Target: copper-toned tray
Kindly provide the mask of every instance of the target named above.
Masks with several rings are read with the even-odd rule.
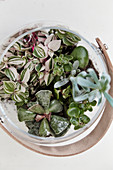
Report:
[[[82,139],[78,141],[71,144],[68,144],[64,146],[48,146],[34,145],[18,138],[17,138],[10,133],[9,132],[4,126],[2,120],[0,124],[0,125],[6,133],[8,133],[11,137],[24,146],[29,149],[42,154],[50,156],[55,156],[59,157],[75,155],[85,151],[92,147],[93,146],[98,142],[99,142],[102,137],[104,136],[108,129],[113,119],[113,109],[107,101],[106,103],[106,107],[102,116],[99,122],[92,132]],[[101,42],[99,38],[96,38],[96,40],[100,49],[104,56],[106,61],[106,63],[108,67],[108,71],[111,77],[111,88],[109,92],[112,97],[113,95],[113,67],[109,58],[108,54],[107,54],[105,45]]]

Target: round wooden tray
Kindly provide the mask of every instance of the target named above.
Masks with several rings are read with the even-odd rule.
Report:
[[[29,149],[42,154],[50,156],[55,156],[59,157],[75,155],[85,151],[92,147],[93,146],[98,142],[99,142],[102,137],[104,136],[108,129],[113,119],[113,109],[107,101],[106,103],[106,107],[102,116],[99,122],[92,132],[82,139],[81,140],[74,143],[63,146],[44,146],[32,144],[25,141],[18,138],[17,138],[10,133],[4,126],[2,120],[0,124],[0,125],[6,133],[8,133],[11,137],[24,146]],[[109,58],[108,54],[107,54],[105,45],[101,42],[99,38],[96,38],[96,40],[101,51],[104,55],[106,60],[106,65],[107,63],[109,73],[111,77],[111,88],[109,92],[112,97],[113,95],[113,67]]]

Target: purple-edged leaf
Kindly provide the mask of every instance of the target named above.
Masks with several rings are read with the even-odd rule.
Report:
[[[34,49],[33,54],[35,57],[40,58],[45,58],[46,56],[44,49],[43,49],[37,45]]]
[[[24,69],[21,73],[21,80],[23,83],[27,83],[29,81],[30,77],[30,72],[29,68]]]
[[[4,81],[3,83],[3,87],[6,94],[12,94],[14,92],[15,88],[15,83],[11,81]]]
[[[11,80],[15,81],[16,78],[15,77],[14,73],[8,68],[7,67],[4,71],[6,76]]]
[[[21,65],[21,66],[25,65],[26,61],[25,58],[20,57],[22,56],[11,56],[13,57],[9,57],[8,64],[15,65]]]

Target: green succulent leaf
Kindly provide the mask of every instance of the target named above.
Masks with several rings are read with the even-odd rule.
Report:
[[[64,70],[65,72],[69,72],[72,71],[73,66],[71,62],[69,62],[69,63],[64,65]]]
[[[54,94],[57,100],[59,99],[59,96],[60,90],[54,89]]]
[[[34,135],[39,136],[39,132],[40,122],[32,121],[25,121],[25,123],[29,130],[28,133]]]
[[[70,93],[71,95],[71,86],[69,86],[65,89],[63,89],[62,94],[63,98],[65,99],[71,96]]]
[[[74,108],[69,108],[67,111],[68,116],[78,118],[80,113],[80,109],[77,107],[72,107]]]
[[[90,121],[90,118],[86,115],[81,115],[80,117],[80,121],[86,124]]]
[[[78,60],[79,62],[79,67],[83,69],[87,66],[89,62],[89,58],[87,49],[86,48],[82,46],[79,46],[77,47],[73,50],[71,54],[74,58],[74,60]]]
[[[64,135],[69,127],[70,123],[69,123],[68,119],[60,116],[53,115],[51,116],[50,125],[53,131],[55,136],[60,136]]]
[[[41,122],[39,130],[39,136],[46,137],[51,135],[51,131],[49,125],[49,124],[46,118],[44,118]]]
[[[36,95],[38,101],[41,106],[44,107],[45,111],[46,110],[49,108],[51,96],[52,96],[52,92],[48,90],[41,90],[37,92]]]
[[[45,112],[45,111],[42,106],[38,104],[34,104],[34,105],[28,108],[29,111],[40,114],[44,114]]]
[[[49,107],[49,111],[55,113],[61,112],[63,109],[63,107],[61,103],[57,100],[52,100]]]
[[[70,122],[72,124],[75,126],[79,126],[79,120],[77,118],[73,117],[71,117]]]
[[[69,106],[69,108],[78,107],[78,103],[72,102],[71,102]],[[80,104],[79,105],[80,107]]]
[[[17,110],[18,114],[18,118],[20,122],[25,121],[31,121],[35,119],[36,114],[32,112],[22,108],[20,108]]]
[[[43,49],[37,45],[38,46],[35,46],[33,53],[34,56],[38,58],[45,58],[46,56],[44,49]]]
[[[74,130],[77,130],[85,126],[84,124],[81,125],[80,123],[79,125],[74,127]]]
[[[69,82],[69,79],[67,78],[62,79],[64,80],[59,81],[54,84],[54,88],[58,88],[63,86]]]

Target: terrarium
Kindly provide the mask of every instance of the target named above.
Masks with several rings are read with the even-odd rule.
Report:
[[[91,147],[92,139],[88,138],[96,129],[104,117],[107,107],[113,106],[113,102],[112,97],[107,93],[110,89],[110,81],[112,84],[112,76],[109,70],[109,58],[106,65],[105,58],[107,55],[104,45],[97,39],[100,49],[88,41],[78,33],[69,28],[53,23],[36,23],[24,27],[20,30],[6,39],[1,45],[0,54],[1,52],[0,63],[0,110],[1,126],[15,139],[25,146],[35,151],[45,154],[58,156],[75,154],[84,150],[86,146],[82,148],[80,143],[87,139],[90,147]],[[78,151],[69,150],[69,148],[76,145],[78,149]],[[110,103],[106,108],[106,98]],[[95,138],[95,143],[100,139]],[[105,50],[105,57],[103,53]],[[97,134],[101,136],[100,132]],[[66,152],[66,148],[68,148]]]

